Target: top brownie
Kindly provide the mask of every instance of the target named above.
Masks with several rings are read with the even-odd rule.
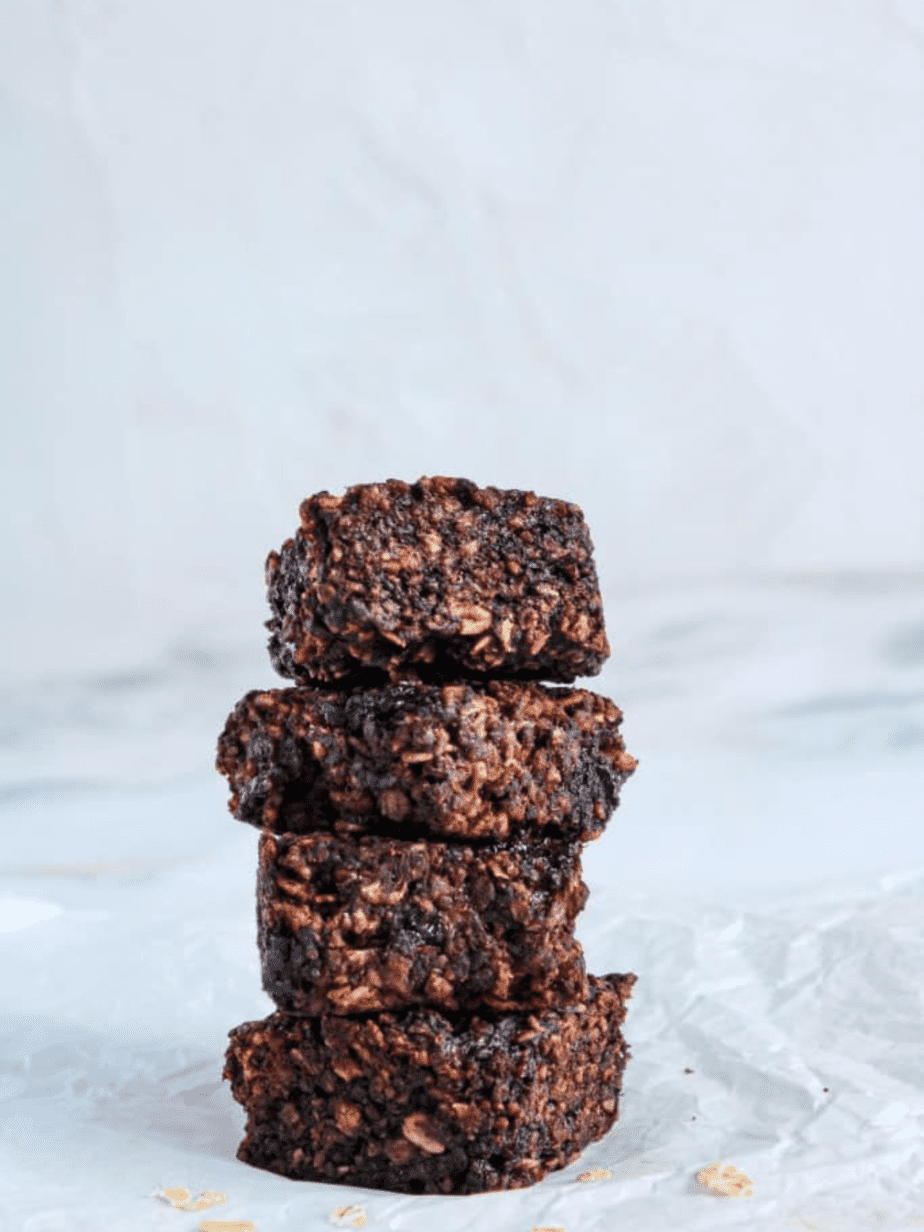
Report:
[[[271,610],[269,651],[277,672],[302,683],[322,683],[351,687],[416,676],[433,681],[484,676],[571,682],[579,675],[597,675],[609,654],[591,539],[579,506],[526,491],[479,488],[469,480],[436,476],[410,483],[394,480],[350,487],[342,497],[320,492],[301,503],[299,531],[267,558],[266,575]]]

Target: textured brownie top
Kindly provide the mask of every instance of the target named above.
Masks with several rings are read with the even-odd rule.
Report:
[[[396,480],[351,487],[342,497],[320,492],[301,503],[299,531],[267,559],[266,574],[271,611],[269,648],[273,665],[281,675],[305,682],[367,683],[419,674],[438,680],[479,673],[570,682],[578,675],[596,675],[609,654],[591,540],[579,506],[523,491],[480,488],[464,478],[424,477],[412,484]]]
[[[321,832],[302,836],[263,834],[260,845],[257,913],[264,988],[281,1009],[308,1014],[364,1012],[424,1003],[452,1010],[483,1005],[494,1010],[563,1006],[587,999],[587,984],[582,949],[573,935],[574,922],[588,895],[581,877],[580,844],[551,840],[472,846],[371,836],[344,838]]]
[[[407,1192],[470,1192],[526,1186],[571,1161],[588,1144],[604,1134],[616,1120],[623,1070],[629,1052],[620,1033],[635,975],[591,976],[586,1004],[537,1014],[447,1015],[426,1007],[356,1018],[339,1017],[301,1018],[280,1013],[232,1029],[224,1073],[235,1099],[248,1110],[247,1133],[237,1155],[242,1160],[297,1179],[332,1181]]]
[[[236,705],[219,739],[217,767],[231,785],[230,809],[238,819],[269,829],[301,833],[316,829],[455,837],[461,839],[499,839],[542,832],[588,841],[599,836],[617,803],[619,790],[636,765],[618,732],[622,714],[610,700],[585,690],[549,687],[530,682],[464,682],[441,686],[408,680],[399,684],[344,693],[304,688],[251,691]]]

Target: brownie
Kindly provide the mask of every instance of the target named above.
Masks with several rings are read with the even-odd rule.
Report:
[[[341,692],[304,687],[250,692],[236,705],[219,739],[217,767],[231,785],[230,809],[239,820],[281,832],[303,833],[317,829],[481,840],[547,833],[587,841],[599,837],[618,801],[618,791],[637,765],[618,732],[622,714],[610,700],[586,690],[513,681],[461,682],[445,686],[411,680],[381,687]]]
[[[525,491],[478,487],[469,480],[436,476],[410,484],[396,479],[350,487],[342,497],[320,492],[301,503],[299,531],[266,559],[266,577],[271,611],[269,651],[279,674],[303,682],[337,682],[351,686],[416,674],[439,680],[479,674],[570,682],[580,675],[596,675],[610,653],[589,532],[578,505]]]
[[[583,950],[572,932],[589,892],[581,877],[580,843],[549,840],[480,847],[369,836],[344,838],[321,832],[303,836],[261,835],[256,903],[264,988],[281,1010],[307,1014],[346,1014],[427,1004],[444,1009],[538,1009],[580,1002],[588,996]]]
[[[231,1030],[224,1075],[248,1115],[246,1135],[237,1152],[240,1160],[292,1178],[414,1193],[466,1193],[526,1187],[574,1160],[587,1145],[603,1136],[616,1121],[623,1072],[629,1053],[620,1031],[635,975],[591,977],[586,1005],[538,1014],[448,1015],[427,1007],[356,1017],[301,1017],[277,1012],[262,1021],[246,1023]]]

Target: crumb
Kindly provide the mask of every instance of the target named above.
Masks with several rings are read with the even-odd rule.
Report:
[[[576,1178],[580,1182],[589,1182],[610,1179],[612,1178],[612,1172],[606,1168],[595,1168],[582,1173]]]
[[[256,1225],[248,1220],[202,1220],[198,1226],[201,1232],[257,1232]]]
[[[364,1208],[359,1205],[348,1205],[335,1208],[329,1215],[330,1222],[339,1227],[362,1228],[368,1221],[368,1217]]]
[[[749,1198],[754,1194],[753,1182],[742,1172],[732,1165],[721,1162],[716,1162],[697,1172],[695,1179],[710,1192],[718,1196]]]
[[[690,1074],[694,1073],[694,1070],[690,1068],[685,1068],[683,1072],[686,1074]]]
[[[190,1191],[184,1186],[160,1190],[155,1196],[167,1202],[175,1209],[191,1212],[201,1211],[215,1205],[227,1202],[227,1196],[219,1191],[206,1190],[202,1192],[196,1200],[192,1203]]]
[[[531,1230],[531,1232],[568,1232],[568,1230],[561,1226],[558,1225],[554,1226],[548,1226],[536,1227]]]
[[[696,1120],[696,1118],[694,1114],[691,1119],[694,1121]]]
[[[830,1088],[824,1087],[823,1090],[824,1093],[828,1093]]]

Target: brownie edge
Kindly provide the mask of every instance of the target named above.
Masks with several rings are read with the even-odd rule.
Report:
[[[261,1021],[245,1023],[231,1030],[224,1072],[235,1098],[249,1113],[238,1159],[293,1179],[352,1185],[408,1193],[461,1194],[526,1187],[573,1161],[587,1145],[603,1136],[617,1120],[623,1072],[630,1053],[620,1031],[636,977],[630,973],[590,978],[586,1004],[538,1014],[448,1015],[423,1007],[358,1017],[301,1017],[278,1012]]]

